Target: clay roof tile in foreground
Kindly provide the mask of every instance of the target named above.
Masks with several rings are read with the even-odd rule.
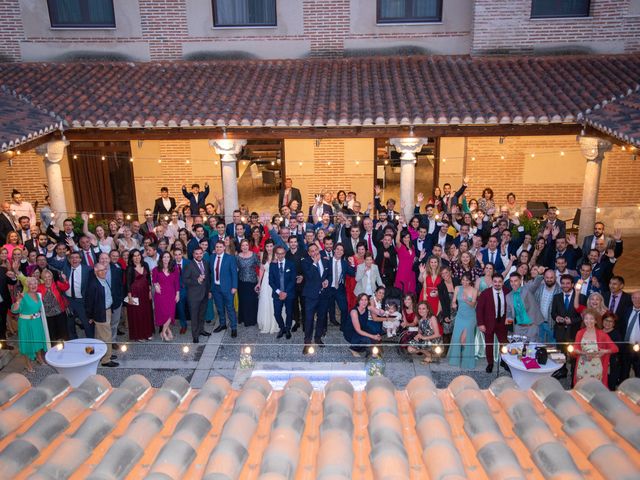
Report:
[[[321,391],[315,391],[305,378],[292,378],[281,391],[274,391],[266,379],[254,376],[237,392],[225,378],[213,377],[199,390],[192,390],[183,377],[171,377],[157,390],[141,375],[130,376],[117,388],[111,387],[103,376],[92,376],[74,390],[60,374],[47,377],[38,387],[31,387],[25,377],[13,373],[0,381],[0,477],[20,479],[119,479],[123,478],[178,479],[369,479],[373,478],[414,479],[593,479],[632,480],[640,478],[640,378],[628,379],[615,394],[593,379],[579,382],[573,391],[566,391],[551,377],[538,381],[530,391],[520,391],[509,377],[496,379],[488,390],[480,390],[473,379],[460,375],[445,389],[439,390],[427,377],[416,377],[400,392],[384,377],[372,377],[363,392],[356,392],[347,380],[335,378]]]
[[[0,85],[27,98],[35,105],[57,113],[73,128],[130,128],[222,126],[308,127],[488,124],[527,124],[574,123],[580,114],[637,89],[640,84],[640,54],[527,57],[413,56],[330,59],[176,62],[15,63],[0,65]]]

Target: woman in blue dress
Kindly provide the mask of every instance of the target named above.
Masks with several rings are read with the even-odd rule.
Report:
[[[461,275],[461,286],[455,287],[454,298],[452,304],[453,309],[457,307],[457,314],[448,355],[450,365],[459,367],[465,369],[473,369],[475,366],[475,345],[476,313],[475,309],[476,305],[478,292],[472,285],[471,276],[467,271]]]

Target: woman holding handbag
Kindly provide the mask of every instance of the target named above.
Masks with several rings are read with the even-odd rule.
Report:
[[[48,331],[50,338],[55,341],[67,339],[67,313],[66,315],[67,302],[62,292],[66,291],[71,287],[62,273],[60,280],[55,281],[53,274],[48,268],[41,272],[41,278],[43,283],[39,284],[37,290],[42,299],[44,309],[47,320]]]

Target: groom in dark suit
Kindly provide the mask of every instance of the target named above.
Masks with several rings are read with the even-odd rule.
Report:
[[[492,288],[488,288],[479,295],[476,311],[478,329],[483,333],[485,337],[487,365],[486,372],[490,374],[493,370],[494,360],[493,346],[495,333],[500,343],[507,343],[506,312],[506,290],[503,284],[503,276],[495,272],[492,278]]]
[[[293,304],[295,297],[295,292],[297,271],[294,262],[285,258],[286,252],[282,246],[278,246],[275,250],[275,257],[276,261],[272,263],[269,269],[269,284],[272,290],[275,318],[280,328],[277,338],[281,338],[286,335],[286,339],[291,339],[291,328],[293,316]],[[286,321],[282,317],[282,309],[285,308],[286,314]]]
[[[308,256],[302,259],[301,263],[304,280],[304,285],[302,294],[305,298],[305,323],[304,330],[305,334],[303,354],[306,355],[310,353],[309,350],[312,338],[319,347],[324,347],[321,337],[326,333],[327,323],[327,312],[329,296],[328,288],[331,283],[331,268],[328,260],[321,258],[318,247],[312,243],[308,248]],[[317,321],[313,321],[317,314]],[[314,333],[314,323],[315,325],[315,336]]]
[[[187,300],[191,321],[192,339],[194,343],[199,343],[199,335],[209,336],[211,334],[204,330],[205,315],[210,291],[211,278],[208,266],[203,260],[204,253],[203,249],[199,246],[193,250],[193,260],[184,266],[182,272],[182,280],[186,286]]]

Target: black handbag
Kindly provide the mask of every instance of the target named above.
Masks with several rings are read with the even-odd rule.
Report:
[[[540,347],[536,347],[535,358],[536,360],[539,365],[546,365],[548,358],[548,352],[546,348],[547,347],[542,346]]]

